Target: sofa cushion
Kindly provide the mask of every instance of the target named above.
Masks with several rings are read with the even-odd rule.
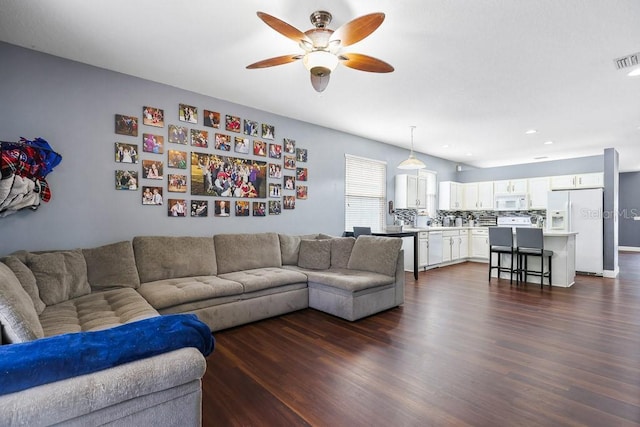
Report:
[[[38,315],[36,311],[31,298],[22,286],[19,280],[8,266],[0,262],[0,322],[4,334],[2,339],[6,339],[9,343],[27,342],[44,336],[43,330],[38,319]]]
[[[260,268],[223,274],[219,277],[241,283],[245,293],[253,292],[264,289],[299,283],[307,283],[307,276],[299,272],[287,270],[280,268]]]
[[[301,240],[299,253],[298,266],[304,268],[320,270],[328,269],[331,264],[331,240]]]
[[[13,272],[16,276],[25,290],[31,298],[37,313],[40,314],[47,307],[40,297],[39,291],[35,277],[30,269],[16,256],[8,256],[2,260]]]
[[[199,301],[235,295],[239,295],[243,293],[243,288],[241,284],[218,276],[198,276],[194,277],[167,279],[144,283],[137,290],[155,309],[160,310],[179,305]]]
[[[133,238],[133,245],[135,256],[135,260],[141,283],[173,278],[217,275],[216,258],[213,241],[210,237],[176,237],[154,236],[139,236]]]
[[[390,285],[394,283],[395,279],[386,275],[367,271],[363,271],[348,269],[330,269],[332,270],[314,271],[306,271],[310,286],[314,283],[325,285],[332,287],[337,288],[350,292],[357,292],[362,290],[386,285]]]
[[[317,238],[319,236],[316,234],[302,235],[298,236],[294,235],[278,234],[279,239],[282,261],[282,265],[297,265],[298,261],[300,241],[303,239],[312,240]]]
[[[40,297],[47,306],[56,304],[72,298],[88,294],[91,290],[87,278],[87,270],[86,263],[80,249],[71,251],[60,251],[40,253],[29,253],[27,256],[27,265],[33,273],[36,279]]]
[[[140,283],[138,273],[136,266],[132,243],[129,240],[89,249],[81,249],[87,265],[87,275],[90,286],[93,291],[101,290],[118,287],[128,287],[137,288]]]
[[[361,235],[356,240],[349,259],[347,267],[351,269],[361,270],[379,273],[389,276],[395,276],[396,264],[398,256],[402,246],[402,239],[386,237],[366,235]]]
[[[214,236],[218,273],[221,274],[237,271],[249,270],[258,268],[277,267],[282,267],[279,237],[276,233],[259,233],[257,234],[219,234]]]
[[[331,268],[347,268],[348,263],[353,247],[355,243],[355,238],[351,237],[341,237],[337,238],[333,238],[331,241]]]
[[[68,300],[52,306],[48,306],[40,316],[40,320],[45,336],[52,336],[66,333],[99,330],[151,317],[158,316],[158,312],[135,290],[131,288],[122,288],[93,293]]]

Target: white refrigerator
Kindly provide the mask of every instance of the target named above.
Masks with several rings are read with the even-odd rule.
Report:
[[[568,231],[577,232],[576,239],[576,271],[598,275],[603,275],[603,188],[595,189],[552,191],[548,192],[548,199],[546,225],[549,231]]]

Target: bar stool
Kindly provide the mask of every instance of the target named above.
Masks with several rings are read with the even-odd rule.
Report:
[[[363,235],[370,235],[371,233],[371,227],[362,227],[354,226],[353,229],[353,237],[357,238],[358,236]]]
[[[491,273],[493,269],[497,269],[499,278],[501,272],[510,272],[510,283],[513,283],[513,274],[515,270],[513,267],[515,254],[513,246],[513,232],[511,227],[489,227],[489,282],[491,279]],[[510,267],[503,267],[501,264],[501,259],[503,254],[510,254]],[[497,253],[497,265],[492,264],[493,254]]]
[[[539,228],[526,228],[516,228],[516,242],[517,246],[516,250],[517,256],[517,281],[519,282],[523,274],[525,283],[527,280],[527,275],[541,276],[540,280],[541,288],[543,287],[544,277],[548,277],[549,285],[551,289],[552,277],[552,261],[553,251],[544,249],[543,236],[543,231]],[[528,267],[528,258],[531,256],[540,257],[540,270],[530,270]],[[546,273],[544,270],[544,259],[548,258],[548,268]]]

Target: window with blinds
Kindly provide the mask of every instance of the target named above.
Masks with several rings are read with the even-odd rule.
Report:
[[[383,229],[385,224],[386,210],[386,162],[349,155],[345,155],[345,231],[352,231],[354,226],[361,226],[370,227],[374,231]]]

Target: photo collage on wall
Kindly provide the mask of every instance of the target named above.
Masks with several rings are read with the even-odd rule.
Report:
[[[115,133],[120,136],[114,146],[114,156],[119,168],[115,172],[115,186],[116,190],[141,191],[141,205],[164,206],[168,217],[264,217],[268,215],[280,215],[282,211],[295,209],[297,200],[306,200],[308,196],[308,151],[290,138],[277,139],[275,126],[229,114],[180,103],[175,123],[168,122],[165,133],[165,109],[151,106],[142,106],[142,122],[137,115],[115,114]],[[191,199],[184,197],[188,193],[195,197]]]

